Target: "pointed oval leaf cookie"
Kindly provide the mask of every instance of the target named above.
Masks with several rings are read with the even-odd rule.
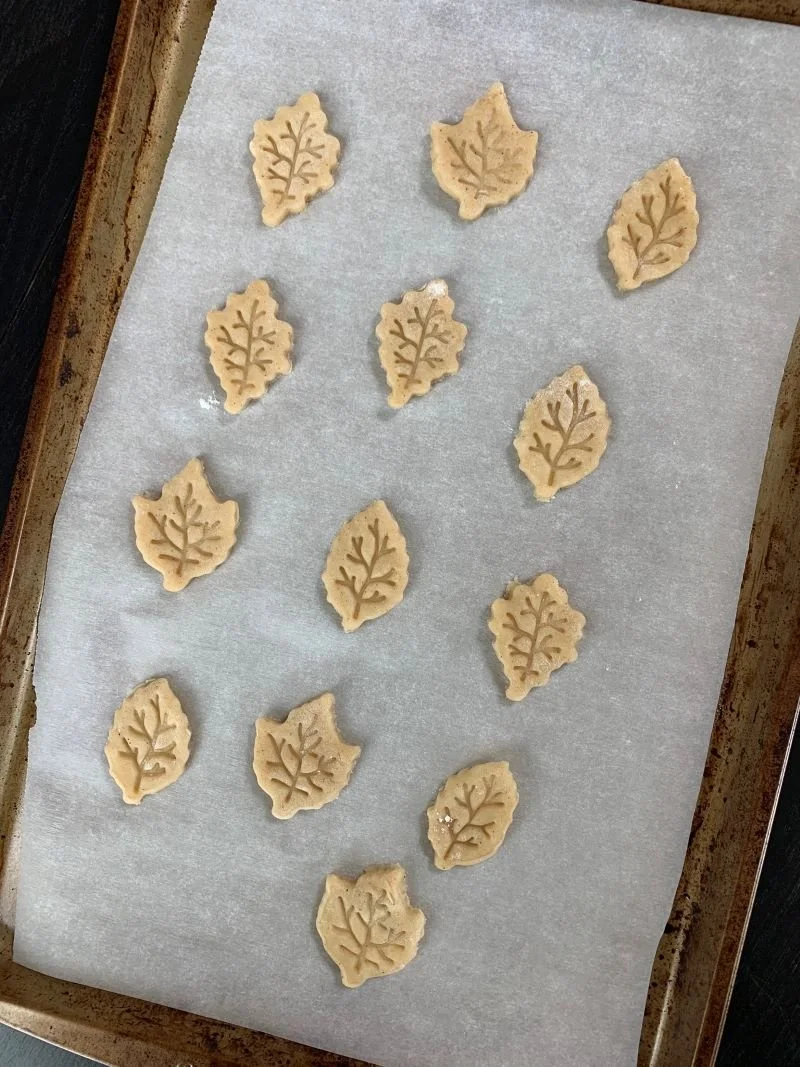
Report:
[[[432,804],[427,810],[429,840],[433,847],[436,866],[442,870],[479,863],[493,855],[503,842],[519,798],[515,780],[506,761],[479,764],[464,769],[449,777]]]
[[[355,989],[368,979],[392,974],[404,968],[415,956],[424,931],[425,919],[423,912],[411,905],[407,891],[405,869],[396,865],[368,867],[355,881],[331,873],[327,878],[324,894],[318,910],[316,926],[326,952],[339,967],[343,985]]]
[[[608,253],[617,275],[617,287],[622,290],[636,289],[643,283],[658,279],[676,270],[687,261],[696,244],[699,218],[696,208],[696,198],[691,178],[686,174],[677,158],[671,158],[647,173],[624,193],[613,214],[612,222],[607,231]]]
[[[257,719],[253,766],[259,785],[272,799],[272,814],[279,819],[290,819],[298,810],[315,810],[336,799],[349,780],[355,763],[361,752],[360,746],[346,744],[338,733],[335,717],[335,701],[332,693],[325,694],[292,710],[283,722],[268,718]]]
[[[514,444],[519,457],[519,466],[531,481],[537,501],[549,501],[562,488],[575,484],[596,468],[606,448],[608,434],[611,424],[604,401],[582,367],[575,365],[538,392],[527,404]]]
[[[194,578],[211,572],[227,559],[236,540],[239,513],[236,501],[220,501],[214,495],[205,476],[202,462],[195,457],[174,477],[164,485],[161,496],[156,499],[140,496],[134,497],[136,545],[145,562],[163,575],[163,588],[169,591],[180,591]]]
[[[137,805],[147,795],[157,792],[176,781],[183,772],[188,759],[191,734],[187,717],[165,677],[144,682],[130,694],[116,711],[104,750],[111,775],[122,791],[124,802]]]
[[[340,615],[344,631],[356,630],[363,622],[382,616],[401,601],[408,581],[408,557],[405,539],[393,515],[382,500],[377,500],[344,524],[333,541],[322,577],[328,601]]]
[[[406,292],[399,303],[384,303],[381,308],[381,319],[375,331],[380,342],[379,355],[391,391],[387,401],[392,408],[400,408],[412,398],[429,392],[433,383],[444,376],[456,373],[459,368],[458,357],[464,346],[468,328],[453,318],[454,303],[449,296],[446,282],[440,279],[429,282],[423,289]]]
[[[251,401],[261,397],[275,378],[288,373],[292,367],[290,355],[293,341],[293,327],[277,317],[277,303],[272,296],[267,282],[259,279],[250,283],[244,292],[229,294],[224,309],[209,312],[204,340],[210,352],[210,362],[226,394],[225,410],[232,414],[238,413]]]
[[[514,121],[503,85],[495,82],[486,94],[467,109],[458,124],[433,123],[431,127],[431,151],[433,172],[442,189],[459,202],[459,216],[470,221],[478,218],[487,207],[504,205],[524,190],[532,176],[538,140],[538,132],[521,130]]]
[[[577,642],[581,639],[585,617],[569,605],[566,592],[551,574],[541,574],[527,583],[512,582],[507,588],[504,595],[493,602],[490,610],[489,627],[494,636],[494,648],[508,680],[506,696],[515,701],[523,699],[533,688],[547,684],[553,670],[577,658]]]
[[[309,92],[301,96],[294,105],[279,108],[272,119],[257,121],[254,126],[254,134],[249,147],[254,159],[253,169],[263,202],[262,219],[267,226],[277,226],[290,214],[299,214],[314,196],[331,188],[334,183],[333,171],[338,163],[341,142],[327,131],[327,117],[316,94]]]

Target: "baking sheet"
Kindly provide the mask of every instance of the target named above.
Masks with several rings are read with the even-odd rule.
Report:
[[[795,252],[800,192],[798,32],[784,27],[621,3],[316,3],[301,13],[291,3],[220,0],[55,524],[35,670],[39,722],[31,735],[14,958],[44,972],[208,1014],[386,1064],[476,1063],[633,1064],[651,963],[678,877],[730,634],[772,407],[800,301],[800,267]],[[326,873],[398,860],[429,920],[420,955],[402,974],[348,992],[318,943],[312,923]],[[426,133],[430,120],[454,121],[495,79],[505,82],[517,121],[541,133],[534,183],[513,205],[465,225],[431,176]],[[214,489],[241,504],[240,544],[220,571],[171,596],[134,550],[130,496],[158,488],[195,453],[204,456]],[[336,693],[341,731],[365,749],[350,786],[333,805],[279,824],[250,771],[254,718],[282,712],[328,688]],[[697,183],[702,235],[689,264],[673,277],[623,298],[614,291],[602,236],[614,201],[634,177],[675,153]],[[547,506],[535,504],[510,444],[525,402],[536,389],[579,360],[597,382],[614,418],[613,439],[597,473]],[[520,705],[507,703],[484,619],[506,581],[551,569],[589,620],[578,659]],[[345,147],[335,188],[273,232],[262,227],[247,145],[253,121],[313,87]],[[268,277],[296,334],[296,371],[240,417],[226,416],[202,346],[205,312],[258,276]],[[438,275],[448,279],[459,319],[471,327],[461,373],[398,413],[386,408],[373,331],[381,303]],[[154,674],[169,674],[194,724],[194,755],[182,780],[138,809],[124,808],[101,754],[113,710],[132,687]],[[379,495],[389,501],[409,541],[412,579],[402,606],[349,636],[325,602],[319,574],[339,523]],[[447,774],[475,760],[509,758],[522,798],[503,850],[480,868],[436,872],[424,839],[423,811]]]

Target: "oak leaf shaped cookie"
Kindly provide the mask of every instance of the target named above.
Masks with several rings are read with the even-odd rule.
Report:
[[[515,701],[523,699],[533,688],[547,684],[553,670],[577,658],[577,642],[581,639],[585,617],[569,605],[566,592],[551,574],[541,574],[527,583],[512,582],[507,588],[504,595],[493,602],[490,610],[489,627],[494,636],[494,648],[508,681],[506,696]]]
[[[157,792],[174,782],[183,772],[189,756],[190,730],[188,720],[166,677],[144,682],[130,694],[116,711],[104,750],[111,775],[122,791],[124,801],[129,804],[139,804],[144,796]]]
[[[381,319],[375,331],[380,342],[379,355],[391,391],[387,401],[392,408],[400,408],[412,398],[429,392],[433,383],[444,376],[456,373],[459,368],[458,357],[464,346],[468,328],[453,318],[454,304],[449,296],[446,281],[434,279],[421,289],[406,292],[399,303],[384,303],[381,308]]]
[[[393,515],[382,500],[377,500],[344,524],[333,541],[322,577],[328,601],[340,615],[344,631],[351,632],[367,621],[382,616],[401,601],[407,584],[409,559],[405,539]]]
[[[431,127],[431,152],[433,172],[441,188],[459,202],[459,214],[462,219],[474,220],[482,214],[486,207],[504,205],[524,190],[532,176],[538,140],[538,132],[521,130],[514,121],[503,85],[495,82],[486,94],[467,109],[458,124],[433,123]]]
[[[293,341],[293,327],[277,317],[277,303],[272,296],[267,281],[255,280],[241,293],[229,294],[224,310],[208,312],[205,342],[210,351],[210,362],[226,394],[225,411],[234,414],[240,412],[249,402],[262,396],[275,378],[289,372],[292,367],[290,355]]]
[[[219,501],[213,493],[205,476],[202,462],[196,457],[187,463],[183,470],[164,485],[161,496],[155,500],[141,495],[134,497],[136,545],[145,562],[163,575],[163,588],[169,591],[180,591],[194,578],[209,573],[226,560],[235,542],[239,515],[238,504],[234,501]]]
[[[318,910],[316,926],[326,952],[339,967],[343,985],[355,989],[368,979],[387,975],[401,970],[414,958],[424,931],[425,919],[423,912],[411,905],[407,891],[405,869],[396,865],[368,867],[355,881],[332,874],[327,877],[324,894]]]
[[[606,448],[608,434],[611,424],[604,401],[582,367],[577,364],[552,381],[528,402],[514,443],[519,459],[519,466],[531,481],[537,501],[550,501],[561,488],[575,484],[597,467]]]
[[[479,863],[493,855],[503,842],[519,798],[515,780],[506,761],[479,764],[464,769],[449,777],[432,804],[427,810],[429,840],[433,847],[436,866],[442,870]]]
[[[643,283],[658,279],[678,269],[687,261],[696,244],[699,218],[696,208],[696,198],[691,178],[686,174],[677,158],[671,158],[647,173],[624,193],[613,214],[612,222],[607,231],[608,253],[617,275],[617,285],[620,290],[634,290]]]
[[[349,780],[353,767],[361,752],[360,746],[345,744],[338,732],[335,719],[335,701],[332,693],[325,694],[292,710],[283,722],[268,718],[257,719],[253,766],[259,785],[272,799],[272,814],[279,819],[290,819],[298,810],[315,810],[336,799]]]
[[[254,159],[253,169],[263,202],[262,219],[267,226],[277,226],[290,214],[299,214],[314,196],[331,188],[334,184],[333,171],[338,163],[340,144],[336,137],[326,132],[327,117],[316,94],[311,91],[301,96],[294,105],[279,108],[272,119],[257,121],[254,126],[254,134],[249,147]]]

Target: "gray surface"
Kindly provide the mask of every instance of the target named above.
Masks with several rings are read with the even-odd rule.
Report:
[[[92,1061],[39,1040],[0,1024],[0,1067],[88,1067]]]
[[[436,3],[312,5],[298,21],[293,4],[221,0],[58,516],[40,625],[36,673],[39,719],[31,741],[15,956],[26,965],[392,1064],[633,1064],[651,961],[678,877],[730,633],[772,407],[794,324],[800,280],[795,228],[800,206],[796,30],[627,4]],[[429,923],[419,957],[400,975],[347,992],[317,942],[312,923],[326,872],[398,860]],[[432,119],[454,120],[495,78],[505,82],[517,120],[542,135],[533,185],[511,206],[464,225],[430,174],[426,129]],[[134,551],[130,496],[158,487],[196,453],[205,456],[213,487],[242,505],[241,543],[220,571],[171,596]],[[336,693],[341,731],[365,748],[350,787],[324,810],[279,825],[251,775],[252,720],[284,711],[330,687]],[[615,198],[648,167],[677,153],[698,189],[702,237],[689,264],[667,280],[621,299],[612,288],[602,237]],[[548,506],[536,505],[509,446],[527,397],[577,360],[596,380],[614,418],[613,438],[599,471]],[[263,229],[246,146],[253,121],[310,88],[318,90],[345,149],[336,187],[274,232]],[[588,622],[578,661],[519,706],[505,701],[484,618],[509,578],[555,572]],[[296,371],[237,418],[222,413],[202,345],[205,312],[261,274],[273,282],[284,314],[296,327]],[[380,304],[438,275],[449,279],[458,317],[471,327],[461,373],[397,414],[387,409],[372,334]],[[339,523],[378,495],[388,500],[407,536],[413,567],[406,601],[385,618],[345,636],[324,599],[318,574]],[[194,724],[194,755],[181,782],[134,810],[124,808],[101,755],[114,707],[143,678],[169,674]],[[447,773],[481,758],[510,759],[522,798],[503,851],[480,868],[437,873],[423,840],[422,813]]]

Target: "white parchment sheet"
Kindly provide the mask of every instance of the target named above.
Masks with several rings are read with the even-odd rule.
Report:
[[[414,0],[356,3],[220,0],[57,517],[39,629],[35,679],[39,720],[31,735],[15,957],[27,966],[388,1064],[633,1065],[651,963],[678,879],[726,655],[774,401],[800,304],[800,33],[785,27],[627,3]],[[399,975],[345,990],[312,925],[327,872],[398,860],[429,922],[418,958]],[[432,120],[454,121],[496,79],[504,82],[519,125],[541,132],[532,185],[511,205],[464,224],[430,173],[428,127]],[[204,457],[213,489],[241,504],[240,539],[229,561],[179,594],[168,594],[134,549],[132,495],[159,489],[194,454]],[[256,716],[278,715],[330,688],[336,695],[341,732],[364,749],[350,786],[324,810],[277,822],[250,769]],[[696,182],[702,231],[690,263],[664,281],[618,297],[605,255],[604,232],[616,199],[636,177],[675,154]],[[600,469],[548,505],[536,504],[511,445],[526,399],[579,360],[598,384],[615,423]],[[506,701],[485,618],[507,581],[551,569],[588,620],[578,659],[519,705]],[[319,93],[344,152],[334,188],[274,231],[263,227],[248,147],[253,122],[310,89]],[[204,314],[255,277],[267,277],[296,333],[296,370],[240,416],[225,415],[203,344]],[[458,318],[470,327],[461,372],[397,413],[387,407],[373,332],[381,303],[439,276],[448,279]],[[378,496],[389,502],[407,537],[412,564],[406,600],[386,617],[346,636],[325,599],[319,575],[339,524]],[[123,805],[102,753],[114,708],[144,678],[168,674],[193,723],[194,753],[181,781],[133,810]],[[509,759],[522,797],[503,849],[485,865],[443,873],[433,869],[422,814],[447,774],[480,759]]]

